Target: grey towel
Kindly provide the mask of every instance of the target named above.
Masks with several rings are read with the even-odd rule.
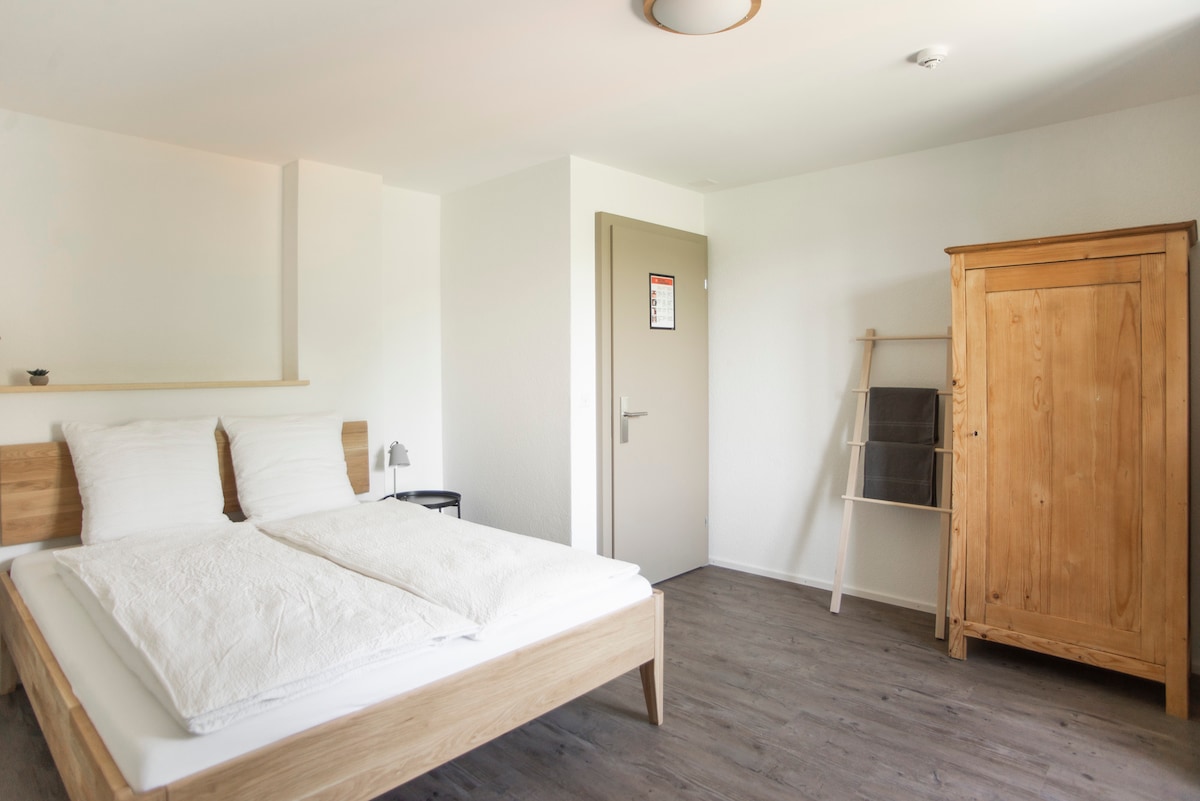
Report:
[[[872,387],[869,391],[869,439],[875,441],[933,445],[936,440],[938,409],[937,389],[901,387]]]
[[[863,497],[920,505],[934,506],[934,448],[930,445],[867,441],[865,451]]]

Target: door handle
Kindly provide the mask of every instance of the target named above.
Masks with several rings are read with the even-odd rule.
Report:
[[[620,443],[628,443],[629,439],[628,419],[634,417],[643,417],[648,415],[648,411],[632,412],[628,410],[629,400],[629,396],[620,396],[620,413],[621,417],[620,424]]]

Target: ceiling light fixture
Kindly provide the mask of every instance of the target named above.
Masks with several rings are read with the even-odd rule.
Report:
[[[916,55],[915,60],[918,65],[929,70],[933,70],[940,66],[947,56],[947,50],[943,47],[931,47],[920,50]]]
[[[759,9],[762,0],[644,0],[644,16],[653,24],[670,32],[689,35],[704,35],[718,33],[738,27],[753,18]]]

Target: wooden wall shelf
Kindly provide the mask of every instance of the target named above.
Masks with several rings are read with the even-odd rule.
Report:
[[[24,385],[0,386],[0,394],[62,392],[128,391],[139,390],[206,389],[227,388],[297,387],[310,385],[308,380],[248,380],[242,381],[172,382],[89,384],[50,384],[42,386]]]

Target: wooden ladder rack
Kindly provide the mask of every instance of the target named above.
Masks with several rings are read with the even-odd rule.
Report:
[[[948,407],[941,412],[941,447],[936,447],[935,452],[941,463],[938,501],[943,505],[934,507],[863,497],[858,488],[861,456],[866,443],[863,436],[874,346],[876,342],[887,341],[904,342],[945,340],[947,345],[946,387],[938,393],[939,397],[950,397],[949,387],[953,370],[950,329],[943,335],[879,336],[874,329],[867,329],[865,335],[856,339],[863,342],[863,359],[858,386],[852,390],[857,395],[856,414],[853,437],[847,444],[852,448],[844,502],[843,518],[838,547],[830,611],[837,614],[840,610],[843,579],[854,503],[862,503],[935,512],[941,514],[938,585],[935,607],[935,637],[945,640],[951,512],[951,459],[945,458],[953,452],[948,446],[952,443],[952,414]]]

